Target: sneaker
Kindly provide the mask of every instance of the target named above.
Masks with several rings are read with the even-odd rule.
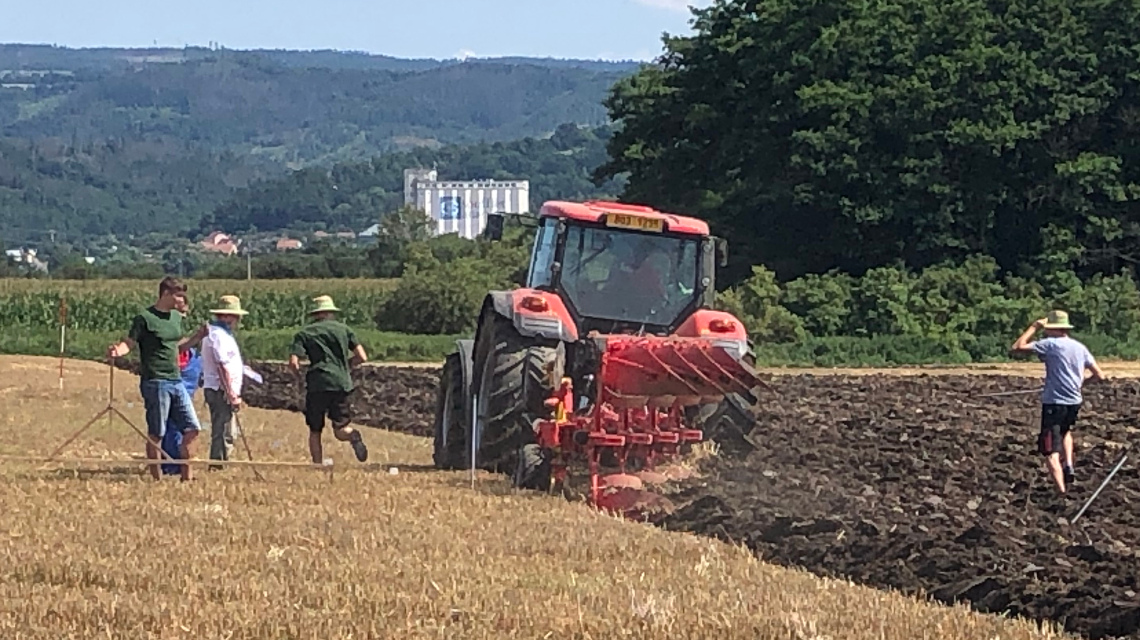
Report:
[[[351,444],[357,459],[361,462],[366,462],[368,455],[368,451],[366,446],[360,433],[356,432],[355,437],[352,439]]]
[[[1067,488],[1075,482],[1075,474],[1073,468],[1067,466],[1063,468],[1063,478]]]

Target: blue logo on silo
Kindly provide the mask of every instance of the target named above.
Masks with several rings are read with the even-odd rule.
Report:
[[[456,220],[462,218],[462,200],[457,196],[440,196],[439,203],[439,220]]]

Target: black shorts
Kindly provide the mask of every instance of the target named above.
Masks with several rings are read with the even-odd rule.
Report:
[[[1055,453],[1063,453],[1063,438],[1071,429],[1075,425],[1081,405],[1070,405],[1044,404],[1042,410],[1041,429],[1038,440],[1038,447],[1041,455],[1048,456]]]
[[[306,394],[305,413],[306,422],[311,432],[318,433],[323,432],[326,414],[335,429],[343,428],[351,422],[350,397],[350,392],[336,391],[313,391]]]

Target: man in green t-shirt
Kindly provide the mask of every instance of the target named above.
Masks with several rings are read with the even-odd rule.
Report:
[[[314,321],[296,333],[292,342],[289,365],[299,377],[301,357],[307,357],[309,365],[305,380],[305,418],[310,431],[309,446],[312,461],[317,464],[323,463],[322,434],[327,414],[337,440],[350,442],[358,461],[367,461],[367,450],[360,432],[348,426],[351,421],[349,396],[354,389],[349,367],[361,364],[367,360],[367,356],[351,328],[335,319],[334,314],[339,311],[330,296],[320,296],[312,300],[317,305],[309,312]]]
[[[159,450],[168,422],[184,434],[179,452],[182,459],[190,459],[192,443],[201,427],[195,413],[191,397],[182,382],[178,352],[195,347],[209,330],[205,324],[191,337],[183,337],[181,309],[186,309],[186,286],[176,278],[166,277],[159,283],[159,296],[155,304],[135,316],[126,338],[110,346],[107,353],[110,359],[125,356],[137,345],[140,359],[140,390],[144,403],[148,437],[146,452],[148,459],[156,460],[160,457]],[[183,481],[192,480],[192,472],[189,465],[182,465],[181,476]],[[156,480],[161,478],[159,465],[150,465],[150,472]]]

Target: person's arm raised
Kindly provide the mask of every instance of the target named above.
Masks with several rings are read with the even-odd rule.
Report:
[[[1045,319],[1039,319],[1029,326],[1018,338],[1012,345],[1010,350],[1011,354],[1024,354],[1035,353],[1034,344],[1031,340],[1037,332],[1048,321]]]

